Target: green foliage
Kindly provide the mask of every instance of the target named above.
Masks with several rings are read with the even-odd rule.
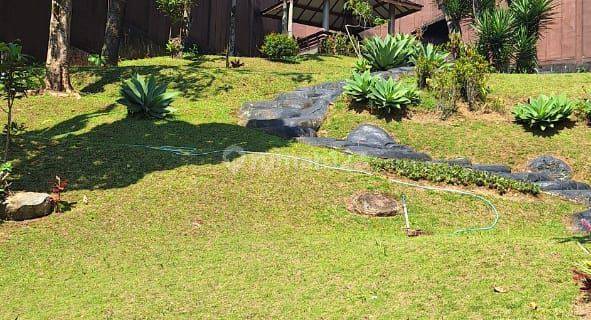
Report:
[[[120,90],[121,97],[117,102],[126,106],[129,114],[144,114],[156,118],[163,118],[172,111],[169,107],[175,98],[180,93],[172,91],[167,91],[167,83],[158,84],[153,74],[148,77],[142,76],[135,74],[132,78],[125,81]]]
[[[566,120],[573,113],[575,106],[575,102],[570,100],[564,96],[550,96],[540,95],[539,97],[534,99],[530,98],[527,104],[518,105],[513,112],[518,122],[522,122],[529,127],[534,128],[538,128],[544,131],[548,128],[554,128],[556,123]]]
[[[455,33],[461,32],[461,21],[471,16],[472,10],[472,0],[435,0],[439,7],[443,12],[446,17],[449,21],[450,32]]]
[[[359,72],[357,73],[362,73],[366,71],[371,71],[372,66],[371,65],[366,59],[361,57],[356,60],[354,66],[354,71]]]
[[[371,91],[374,86],[376,81],[376,77],[372,76],[370,72],[367,70],[362,73],[353,72],[351,79],[346,80],[346,84],[343,88],[345,94],[353,99],[354,101],[359,102],[368,101]]]
[[[466,186],[473,185],[490,188],[496,190],[502,194],[512,190],[528,194],[539,194],[540,190],[538,186],[530,183],[522,182],[486,172],[477,171],[459,166],[453,166],[443,163],[431,163],[406,160],[373,160],[371,163],[373,169],[397,174],[413,180],[426,180],[432,182]]]
[[[12,113],[14,101],[21,98],[25,97],[28,90],[39,87],[40,83],[41,75],[32,65],[32,58],[22,53],[22,46],[17,43],[6,43],[0,42],[0,96],[6,100],[6,108],[1,109],[7,113],[7,122],[5,127],[11,129],[13,125]],[[4,160],[7,161],[11,136],[11,130],[7,130],[4,154]]]
[[[381,111],[391,112],[395,110],[399,110],[408,105],[417,103],[419,100],[418,92],[413,88],[407,86],[391,78],[385,79],[377,77],[370,89],[370,93],[368,97],[371,103],[371,106]]]
[[[190,59],[198,57],[200,54],[200,50],[198,45],[197,44],[193,44],[191,47],[182,50],[183,52],[183,58]]]
[[[455,72],[437,72],[433,78],[429,82],[429,86],[431,90],[435,95],[436,99],[436,109],[439,111],[441,120],[446,120],[458,111],[458,103],[461,98],[461,93],[460,95],[461,88],[458,82]]]
[[[13,169],[12,163],[8,162],[5,162],[0,165],[0,198],[5,199],[9,191],[9,188],[11,184],[10,179],[9,179]]]
[[[530,36],[534,36],[537,40],[541,35],[541,30],[551,23],[554,17],[554,11],[555,5],[554,0],[513,0],[510,6],[510,10],[514,18],[517,25],[524,28]]]
[[[322,40],[319,50],[321,54],[337,55],[350,56],[355,56],[356,54],[354,45],[349,39],[347,35],[343,34],[332,34]]]
[[[197,0],[155,0],[156,8],[162,12],[170,18],[174,23],[180,23],[183,19],[184,11],[189,10],[197,4]]]
[[[516,0],[511,2],[508,9],[500,8],[488,9],[476,17],[474,25],[478,38],[478,47],[481,53],[488,58],[499,72],[510,72],[514,62],[513,70],[517,72],[533,72],[537,66],[537,49],[536,45],[541,36],[541,30],[551,23],[554,16],[553,10],[555,6],[553,0]]]
[[[585,117],[590,124],[591,122],[591,100],[588,99],[584,101],[583,102],[580,109]]]
[[[500,8],[485,12],[477,18],[474,25],[478,38],[478,47],[480,51],[493,65],[498,72],[508,72],[510,67],[514,52],[515,23],[515,19],[509,10]]]
[[[183,48],[182,42],[180,38],[173,38],[168,41],[165,48],[172,58],[175,58],[180,56],[183,51],[184,46]]]
[[[106,60],[102,55],[98,54],[92,54],[88,56],[88,62],[93,66],[98,67],[102,67],[106,65],[107,64]]]
[[[376,25],[383,24],[385,21],[381,18],[375,15],[374,14],[374,9],[368,0],[346,0],[343,6],[343,9],[352,13],[359,21],[361,25],[365,26],[372,25]]]
[[[445,69],[452,65],[446,61],[449,53],[440,50],[431,44],[427,44],[425,45],[419,45],[416,55],[411,58],[411,62],[415,65],[415,71],[419,88],[425,88],[427,85],[427,80],[432,78],[432,77],[438,70]]]
[[[407,65],[411,56],[415,53],[417,42],[413,36],[403,35],[398,35],[394,37],[388,34],[384,39],[377,37],[373,37],[365,39],[361,49],[362,56],[372,65],[372,70],[386,70],[397,67]]]
[[[294,59],[298,55],[299,51],[299,47],[297,41],[293,37],[283,34],[273,33],[266,36],[264,40],[264,43],[261,48],[261,52],[267,57],[271,60],[285,61],[289,61]]]

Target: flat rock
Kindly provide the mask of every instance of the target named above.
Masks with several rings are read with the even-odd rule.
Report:
[[[591,190],[549,190],[548,193],[579,203],[591,206]]]
[[[549,174],[541,172],[536,173],[524,172],[519,172],[515,173],[497,173],[498,175],[511,179],[519,181],[532,183],[539,182],[547,182],[552,180],[551,176]]]
[[[430,161],[431,157],[427,154],[413,151],[410,147],[404,146],[400,146],[396,148],[385,149],[368,147],[364,146],[346,146],[344,150],[350,153],[362,155],[375,157],[385,159],[403,159],[421,161]]]
[[[561,190],[591,190],[591,188],[588,184],[571,180],[562,181],[560,180],[553,181],[545,181],[534,183],[541,187],[539,188],[544,191]]]
[[[401,213],[401,205],[392,197],[383,193],[369,192],[363,192],[352,197],[349,204],[348,209],[353,212],[358,214],[377,217],[384,217],[396,215]]]
[[[349,133],[346,140],[351,144],[354,145],[368,146],[378,148],[387,148],[391,145],[396,145],[395,141],[386,131],[379,127],[374,125],[368,124],[362,124]]]
[[[573,170],[567,163],[562,160],[552,156],[548,155],[543,155],[532,160],[528,163],[527,167],[529,172],[537,172],[546,173],[550,175],[553,179],[557,179],[566,180],[572,177]]]
[[[49,215],[54,211],[54,204],[51,199],[50,195],[43,193],[23,192],[19,192],[12,195],[8,196],[5,202],[4,219],[9,220],[20,221],[34,219]]]
[[[475,164],[471,166],[472,169],[477,171],[481,171],[493,173],[511,173],[511,168],[505,165],[495,164]]]
[[[438,160],[434,161],[434,163],[442,163],[447,164],[451,166],[470,167],[472,166],[472,163],[470,159],[466,158],[454,158],[456,159]]]

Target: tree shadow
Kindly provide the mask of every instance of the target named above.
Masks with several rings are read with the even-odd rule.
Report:
[[[225,161],[223,153],[218,152],[200,156],[179,155],[162,150],[161,146],[177,146],[197,149],[200,152],[211,152],[236,146],[251,151],[264,151],[274,148],[289,145],[289,141],[236,125],[223,123],[214,123],[194,124],[174,119],[153,121],[149,119],[135,118],[126,118],[110,123],[105,123],[88,129],[89,119],[107,114],[114,106],[109,106],[104,110],[88,114],[79,115],[45,130],[33,131],[19,135],[15,140],[19,148],[15,148],[15,172],[20,175],[13,185],[14,190],[47,191],[48,186],[47,182],[57,175],[69,181],[68,190],[121,188],[134,184],[148,174],[153,172],[169,170],[188,165],[218,164]]]
[[[514,121],[514,123],[522,126],[525,131],[530,133],[538,137],[551,137],[557,134],[564,129],[570,129],[576,126],[576,122],[569,119],[556,124],[554,128],[547,128],[546,130],[542,130],[534,127],[529,127],[518,121]]]
[[[223,72],[217,72],[216,68],[212,73],[211,70],[202,68],[202,63],[218,60],[214,57],[212,58],[200,56],[198,58],[192,59],[190,63],[176,66],[151,65],[145,66],[106,67],[102,68],[91,67],[78,69],[86,72],[91,76],[95,76],[99,78],[98,80],[85,86],[79,91],[84,94],[94,94],[104,92],[107,85],[119,83],[137,73],[141,75],[154,75],[158,81],[172,83],[171,89],[177,90],[183,93],[183,96],[191,100],[197,100],[202,97],[203,91],[211,86],[218,76],[216,73],[219,73],[219,77],[223,77]]]

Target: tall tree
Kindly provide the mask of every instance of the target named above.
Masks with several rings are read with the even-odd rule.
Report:
[[[188,45],[188,37],[192,23],[192,12],[193,8],[197,5],[197,0],[156,0],[156,5],[158,9],[170,18],[173,24],[180,24],[180,28],[179,37],[182,43],[186,48]]]
[[[124,15],[125,8],[128,0],[109,0],[109,7],[107,15],[107,21],[105,29],[104,43],[102,49],[101,54],[105,59],[107,64],[115,66],[118,64],[120,39],[121,31]]]
[[[233,56],[237,56],[236,39],[236,18],[237,0],[232,0],[231,5],[230,16],[229,37],[229,54]]]
[[[51,0],[51,13],[49,29],[49,34],[48,49],[46,63],[46,70],[47,68],[45,83],[48,90],[52,91],[69,93],[74,91],[70,81],[69,64],[70,40],[70,26],[72,6],[72,0]]]
[[[288,32],[288,14],[289,10],[288,5],[288,0],[283,0],[282,13],[282,33],[287,34]]]

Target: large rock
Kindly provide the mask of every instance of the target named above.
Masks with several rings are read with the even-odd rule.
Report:
[[[360,214],[365,215],[379,217],[385,217],[400,214],[402,208],[398,202],[390,196],[380,193],[363,192],[352,197],[348,207],[350,211]]]
[[[591,209],[573,215],[572,218],[572,223],[573,231],[578,232],[583,232],[588,233],[588,230],[586,230],[582,223],[582,219],[584,219],[591,223]]]
[[[366,124],[362,124],[349,133],[346,141],[353,145],[358,145],[379,148],[388,148],[389,146],[396,145],[395,141],[386,131],[381,128],[374,125]]]
[[[530,161],[527,167],[529,172],[542,173],[546,173],[553,179],[563,180],[567,180],[571,178],[573,171],[571,167],[564,161],[552,156],[548,155],[544,155],[534,159]]]
[[[54,204],[49,195],[44,193],[20,192],[8,196],[5,202],[5,208],[3,216],[4,219],[9,220],[20,221],[34,219],[49,215],[54,211]]]

